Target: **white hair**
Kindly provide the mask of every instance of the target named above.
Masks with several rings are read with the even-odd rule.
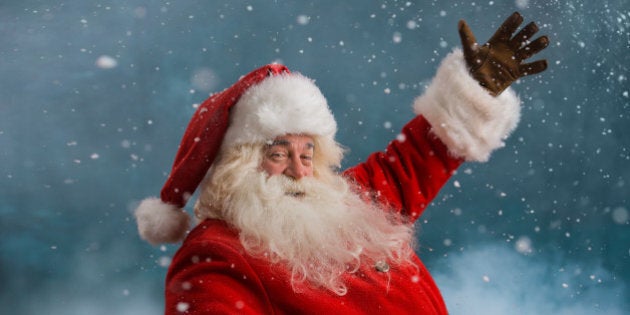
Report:
[[[224,151],[210,171],[195,207],[195,213],[198,219],[214,218],[224,220],[239,231],[240,242],[249,254],[255,257],[266,257],[273,263],[285,264],[291,274],[291,282],[295,291],[299,291],[299,284],[306,282],[316,286],[321,286],[339,295],[344,295],[348,290],[341,277],[348,272],[355,272],[363,264],[371,264],[383,260],[393,264],[411,263],[411,255],[413,251],[413,227],[398,216],[362,199],[360,195],[353,191],[350,184],[328,166],[317,165],[317,153],[314,158],[316,175],[296,181],[281,175],[269,177],[260,167],[264,145],[245,144],[232,147]],[[300,197],[292,196],[291,192],[300,192]]]

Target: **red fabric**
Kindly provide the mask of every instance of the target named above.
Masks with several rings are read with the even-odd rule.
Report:
[[[192,195],[216,157],[229,124],[229,110],[238,101],[240,97],[250,86],[260,82],[266,77],[284,72],[290,72],[284,65],[270,64],[257,69],[245,76],[228,89],[211,96],[200,105],[191,119],[180,143],[171,172],[161,191],[161,200],[166,203],[174,205],[180,208],[184,207],[188,198]]]
[[[414,256],[416,266],[394,266],[386,273],[377,271],[373,266],[364,265],[356,273],[343,275],[349,292],[341,297],[323,289],[302,285],[294,289],[290,282],[290,271],[283,268],[281,264],[271,264],[266,260],[252,257],[246,253],[239,241],[237,232],[229,228],[222,220],[205,220],[193,230],[173,259],[166,280],[166,314],[393,314],[446,314],[447,310],[436,284],[418,257]],[[390,208],[409,216],[410,220],[415,220],[462,161],[449,156],[446,147],[429,133],[430,126],[424,118],[417,117],[403,128],[404,141],[392,141],[385,152],[372,154],[366,161],[348,170],[343,174],[353,179],[364,191],[372,191],[376,200],[386,203]]]
[[[403,214],[412,221],[416,220],[454,172],[464,160],[450,156],[446,146],[430,132],[431,126],[423,116],[417,116],[405,126],[397,140],[392,141],[384,152],[377,152],[370,155],[367,161],[345,171],[344,175],[353,180],[376,200],[394,210]]]

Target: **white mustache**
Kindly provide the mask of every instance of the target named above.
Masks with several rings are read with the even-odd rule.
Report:
[[[277,175],[269,178],[268,181],[275,185],[279,185],[284,193],[285,195],[293,197],[300,198],[307,196],[307,185],[304,184],[304,179],[297,181],[291,178],[284,175]]]

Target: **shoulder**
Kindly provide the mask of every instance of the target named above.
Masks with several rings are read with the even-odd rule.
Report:
[[[178,270],[189,267],[192,264],[205,263],[212,262],[212,266],[229,262],[233,263],[238,262],[244,263],[247,259],[244,249],[239,241],[238,232],[228,226],[225,222],[218,220],[205,220],[195,227],[189,234],[173,258],[170,267],[171,271]]]
[[[244,313],[267,313],[271,312],[268,295],[265,288],[259,278],[257,270],[252,265],[250,256],[246,254],[238,239],[238,233],[221,221],[215,220],[206,220],[192,230],[172,260],[166,279],[166,301],[168,314],[177,314],[177,306],[185,301],[189,314],[224,313],[233,313],[239,310]]]
[[[189,234],[182,245],[182,247],[191,244],[208,244],[212,243],[229,245],[238,247],[239,242],[238,237],[238,232],[229,226],[225,221],[213,219],[207,219],[197,225]]]
[[[194,228],[191,231],[184,241],[179,251],[184,251],[189,248],[193,248],[197,251],[214,250],[219,249],[230,252],[243,252],[243,248],[239,240],[238,231],[229,226],[227,223],[221,220],[211,219],[207,219],[200,223]]]

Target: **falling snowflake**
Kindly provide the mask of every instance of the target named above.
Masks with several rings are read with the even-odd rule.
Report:
[[[296,19],[296,20],[299,25],[307,25],[310,21],[310,17],[309,17],[305,15],[298,15]]]
[[[188,311],[188,310],[190,306],[188,303],[183,302],[179,302],[176,307],[177,311],[182,312],[182,313]]]
[[[395,44],[398,44],[402,42],[402,34],[399,32],[394,32],[392,39]]]
[[[114,58],[110,56],[106,55],[102,55],[97,59],[95,63],[98,68],[105,69],[110,69],[114,68],[118,65],[118,61]]]

